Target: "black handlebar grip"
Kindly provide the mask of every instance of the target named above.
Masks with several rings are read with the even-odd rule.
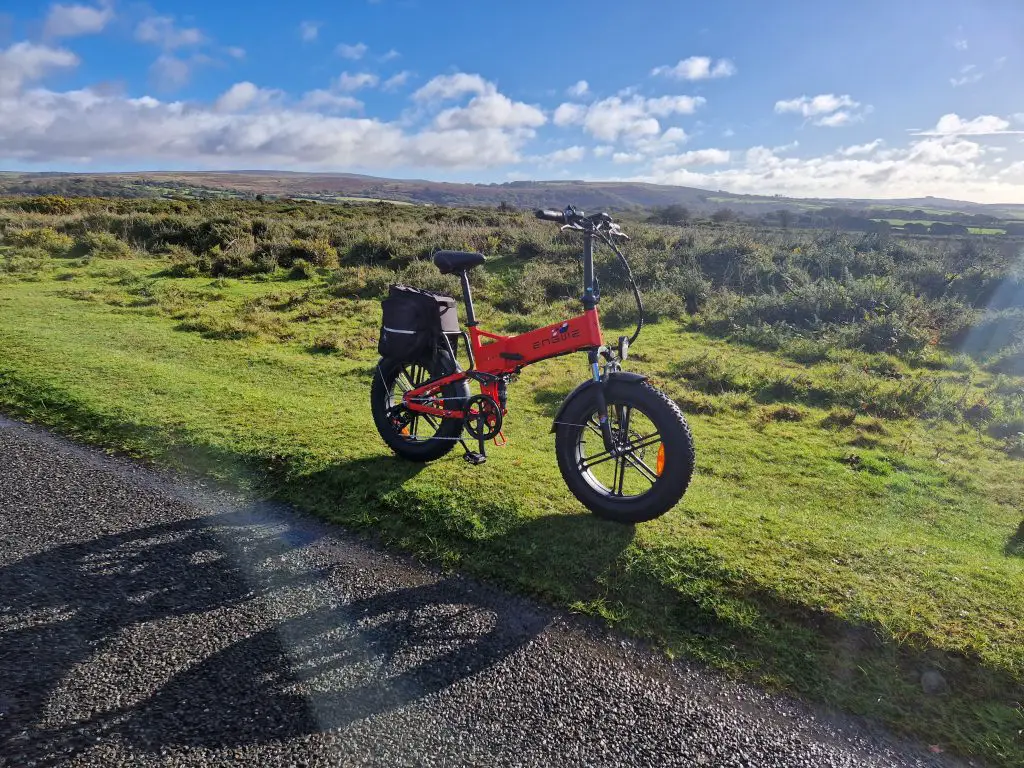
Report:
[[[563,212],[551,210],[537,210],[534,215],[539,219],[556,222],[556,223],[565,224],[567,223],[566,217]]]

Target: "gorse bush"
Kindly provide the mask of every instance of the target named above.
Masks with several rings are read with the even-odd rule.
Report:
[[[129,259],[134,256],[133,250],[128,243],[107,232],[89,232],[75,241],[69,255],[80,258]]]
[[[42,250],[51,256],[58,257],[67,255],[74,245],[74,240],[69,236],[58,232],[51,228],[31,228],[33,229],[14,230],[7,232],[3,239],[3,244],[16,248],[32,248]]]

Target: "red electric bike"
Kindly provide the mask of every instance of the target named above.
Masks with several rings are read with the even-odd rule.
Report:
[[[483,464],[487,440],[503,446],[502,424],[507,413],[507,386],[526,365],[575,352],[587,352],[591,376],[566,397],[554,419],[555,451],[559,469],[569,490],[596,516],[624,523],[642,522],[662,516],[680,500],[689,485],[696,460],[690,429],[677,405],[640,375],[620,369],[644,325],[642,298],[628,263],[614,241],[628,238],[606,212],[588,216],[570,206],[564,211],[536,211],[536,217],[562,225],[562,229],[581,232],[583,243],[584,314],[519,335],[503,336],[480,330],[475,316],[468,272],[486,261],[483,254],[442,250],[432,257],[441,272],[460,276],[469,334],[458,327],[453,299],[402,286],[392,286],[391,297],[386,300],[379,348],[381,355],[371,388],[371,406],[375,424],[382,438],[397,455],[413,461],[432,461],[445,455],[459,442],[470,464]],[[619,259],[630,282],[639,313],[636,331],[629,337],[621,336],[614,348],[604,344],[598,316],[599,286],[594,274],[594,240],[607,244]],[[465,346],[470,366],[464,371],[455,358],[460,339]],[[479,384],[479,394],[471,395],[469,381]],[[476,441],[476,451],[467,444],[465,435]]]

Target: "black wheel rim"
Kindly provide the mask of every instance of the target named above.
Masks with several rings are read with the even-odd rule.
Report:
[[[398,367],[390,383],[388,383],[386,408],[392,427],[398,436],[410,442],[425,442],[435,437],[441,426],[442,418],[410,411],[403,405],[403,394],[420,386],[431,378],[429,370],[418,363],[407,363]],[[438,407],[443,407],[443,400],[437,397],[429,399],[424,403]]]
[[[660,479],[659,455],[663,456],[663,442],[660,432],[650,417],[634,404],[608,403],[608,411],[613,440],[613,450],[606,448],[597,412],[588,417],[579,431],[574,453],[576,468],[591,489],[605,497],[618,500],[632,500],[640,498],[651,492]]]

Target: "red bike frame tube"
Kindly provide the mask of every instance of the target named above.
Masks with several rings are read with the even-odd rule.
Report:
[[[473,324],[469,330],[477,371],[492,375],[510,374],[528,365],[547,359],[575,352],[596,349],[602,346],[602,336],[597,309],[592,307],[579,316],[515,336],[502,336],[483,331]],[[414,401],[440,397],[440,392],[446,385],[469,378],[466,372],[462,371],[428,382],[403,394],[403,401],[410,411],[449,418],[464,418],[464,411],[446,408]],[[481,391],[497,401],[497,384],[482,384]]]
[[[478,371],[495,374],[511,373],[527,365],[564,354],[600,347],[602,340],[597,308],[585,311],[582,315],[516,336],[500,336],[482,331],[475,327],[469,329]]]

